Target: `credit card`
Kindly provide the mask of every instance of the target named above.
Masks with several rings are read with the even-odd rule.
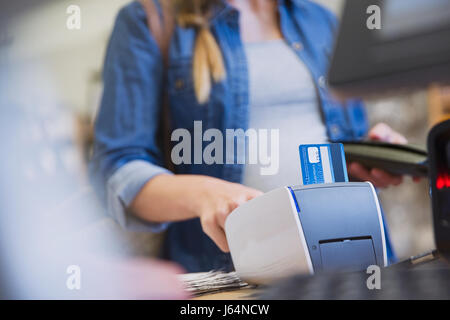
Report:
[[[345,157],[344,148],[341,143],[333,143],[329,144],[318,144],[300,145],[299,148],[301,172],[301,184],[304,185],[329,183],[342,182],[348,182],[348,177]]]

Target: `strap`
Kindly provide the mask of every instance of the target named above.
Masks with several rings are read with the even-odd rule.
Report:
[[[161,14],[160,14],[155,2],[157,0],[139,0],[146,12],[149,31],[153,36],[159,48],[162,55],[164,65],[166,71],[168,66],[168,52],[170,43],[175,25],[175,21],[166,1],[160,0],[159,3],[161,6]],[[160,123],[161,125],[160,130],[161,144],[163,151],[165,167],[171,171],[175,172],[174,164],[171,160],[170,143],[170,118],[169,99],[167,91],[165,89],[162,99],[162,106]],[[164,74],[163,82],[167,80],[167,75]]]
[[[174,18],[171,11],[169,7],[168,1],[159,1],[161,11],[161,15],[156,4],[156,0],[140,0],[141,3],[146,13],[147,17],[148,26],[149,30],[153,36],[157,44],[160,49],[165,64],[168,65],[168,51],[175,24]]]

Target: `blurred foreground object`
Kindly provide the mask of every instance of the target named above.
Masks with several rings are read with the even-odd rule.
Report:
[[[32,1],[18,0],[2,3],[0,14],[0,151],[0,238],[0,298],[7,299],[179,299],[188,297],[176,275],[182,271],[179,267],[163,262],[145,259],[135,259],[117,252],[117,236],[111,232],[98,233],[94,239],[86,240],[82,230],[102,217],[103,213],[92,191],[84,186],[79,178],[83,175],[80,154],[74,138],[73,113],[68,111],[53,72],[37,56],[33,59],[22,59],[13,53],[25,42],[18,29],[24,22],[23,15],[25,11],[34,9],[45,1]],[[51,39],[52,33],[45,36]]]
[[[83,241],[83,229],[102,217],[102,211],[91,191],[83,187],[77,179],[78,167],[67,166],[74,153],[65,151],[74,142],[69,140],[60,143],[59,133],[66,131],[55,130],[59,119],[53,116],[62,112],[57,103],[57,94],[51,90],[46,92],[45,97],[36,97],[34,92],[26,91],[27,102],[16,97],[23,95],[23,88],[17,85],[33,74],[33,79],[39,79],[40,88],[51,88],[51,76],[33,65],[14,69],[15,77],[3,78],[0,74],[0,145],[3,156],[0,165],[0,249],[0,270],[2,298],[15,299],[172,299],[188,297],[176,275],[181,269],[170,264],[149,260],[138,260],[119,254],[112,254],[117,244],[115,233],[99,233],[91,242]],[[5,75],[10,75],[5,66],[0,64]]]

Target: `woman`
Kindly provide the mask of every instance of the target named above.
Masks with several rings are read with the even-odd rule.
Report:
[[[166,69],[164,56],[147,26],[147,16],[141,3],[133,2],[120,11],[110,40],[104,68],[104,93],[95,128],[95,148],[91,168],[97,184],[102,188],[109,212],[122,226],[154,232],[167,231],[162,257],[176,261],[191,272],[215,269],[233,269],[223,228],[226,218],[231,211],[244,202],[278,186],[298,184],[298,145],[306,142],[319,143],[329,140],[359,139],[366,135],[367,123],[363,106],[356,100],[341,104],[332,99],[327,88],[325,76],[331,51],[336,20],[327,10],[307,0],[179,0],[171,10],[177,21],[171,36]],[[261,164],[242,163],[237,157],[234,146],[217,161],[207,164],[203,161],[186,162],[176,165],[172,173],[164,167],[164,152],[157,132],[164,127],[161,115],[167,95],[171,130],[185,129],[194,136],[200,122],[202,130],[213,129],[225,135],[228,129],[276,129],[279,133],[278,145],[279,169],[273,176],[260,175]],[[354,178],[371,181],[378,187],[401,184],[401,179],[376,169],[369,171],[356,163],[350,165],[349,172]],[[406,140],[385,125],[378,125],[369,132],[369,138],[402,143]],[[237,141],[238,148],[242,147],[242,141]],[[205,148],[207,142],[203,141],[201,147]]]

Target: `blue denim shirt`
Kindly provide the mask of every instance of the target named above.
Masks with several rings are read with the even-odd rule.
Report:
[[[122,9],[118,15],[108,48],[104,66],[104,93],[95,126],[95,146],[90,168],[96,186],[108,204],[108,212],[124,227],[155,232],[168,229],[162,256],[177,262],[191,272],[218,269],[231,270],[232,266],[230,255],[221,252],[218,248],[202,230],[199,219],[167,224],[154,224],[142,221],[125,211],[144,184],[156,175],[169,172],[164,168],[163,153],[158,142],[158,133],[163,95],[168,93],[170,104],[170,124],[172,129],[185,128],[193,134],[194,121],[202,121],[203,129],[216,128],[225,133],[226,129],[247,129],[248,123],[249,88],[246,58],[239,32],[239,12],[224,2],[215,10],[210,22],[212,31],[223,53],[227,76],[224,81],[214,84],[209,101],[204,105],[199,105],[194,94],[192,71],[192,60],[195,37],[195,29],[176,27],[170,44],[168,69],[166,74],[158,46],[148,29],[146,13],[138,2],[133,2]],[[281,28],[284,38],[309,69],[316,86],[320,107],[330,140],[358,139],[365,135],[368,128],[365,111],[360,101],[356,100],[349,101],[343,105],[332,99],[327,88],[326,74],[332,48],[337,22],[334,16],[324,8],[308,0],[279,0],[279,9]],[[235,182],[241,182],[244,165],[238,164],[191,165],[183,164],[176,167],[176,174],[203,174]]]

